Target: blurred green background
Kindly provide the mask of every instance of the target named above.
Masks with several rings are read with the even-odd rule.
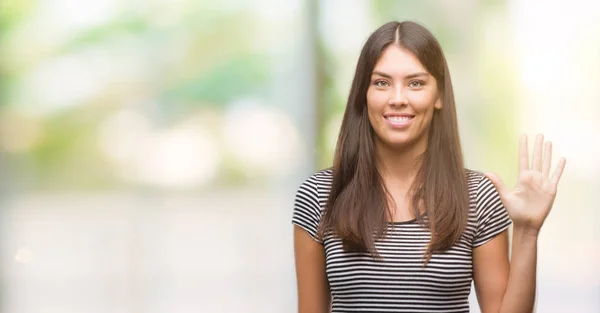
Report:
[[[456,94],[463,147],[468,168],[499,173],[507,183],[515,182],[518,134],[543,132],[555,145],[555,156],[567,156],[568,163],[553,213],[549,216],[540,242],[538,312],[600,312],[600,276],[599,219],[600,165],[600,4],[579,0],[566,4],[556,1],[416,1],[353,0],[149,1],[4,0],[0,2],[0,167],[2,171],[0,219],[0,311],[7,312],[295,312],[295,293],[290,222],[294,189],[314,171],[330,166],[349,87],[361,46],[376,27],[390,20],[412,20],[424,24],[439,39],[448,60]],[[479,312],[473,296],[472,312]]]

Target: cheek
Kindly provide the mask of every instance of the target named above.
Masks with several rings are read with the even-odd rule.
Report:
[[[434,109],[436,100],[437,100],[436,95],[432,93],[420,92],[422,93],[416,93],[412,94],[408,101],[412,104],[413,108],[419,112],[425,112]]]
[[[367,107],[369,111],[369,115],[374,114],[380,114],[383,109],[385,106],[385,96],[381,94],[383,93],[371,92],[367,92]]]

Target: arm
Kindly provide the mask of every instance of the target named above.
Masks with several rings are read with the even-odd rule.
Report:
[[[535,300],[536,286],[537,240],[537,232],[531,232],[521,227],[516,226],[513,230],[512,250],[510,272],[507,290],[503,298],[499,313],[518,312],[533,312]]]
[[[508,256],[508,231],[503,232],[487,243],[473,250],[473,264],[475,289],[480,308],[482,313],[505,313],[533,312],[536,284],[537,234],[529,232],[522,228],[516,226],[513,230],[511,261],[509,265]]]
[[[536,137],[531,166],[529,160],[526,136],[522,136],[519,151],[519,176],[516,187],[509,191],[500,178],[492,174],[486,174],[496,187],[500,196],[501,200],[514,224],[513,232],[512,253],[507,286],[499,308],[492,307],[489,312],[510,313],[517,312],[532,312],[534,308],[536,287],[536,271],[538,234],[552,207],[556,195],[558,183],[565,166],[566,160],[561,157],[551,178],[550,172],[552,153],[552,146],[550,142],[544,143],[544,138],[541,134]],[[492,270],[486,269],[485,275]],[[498,300],[498,294],[494,297]]]
[[[510,269],[508,254],[508,230],[505,230],[488,242],[478,247],[473,250],[473,274],[475,290],[480,309],[482,313],[494,313],[499,312],[509,279],[509,273]]]
[[[307,232],[298,226],[294,226],[294,250],[298,297],[298,313],[326,313],[330,312],[331,299],[330,292],[325,270],[325,260],[324,247],[309,236]]]

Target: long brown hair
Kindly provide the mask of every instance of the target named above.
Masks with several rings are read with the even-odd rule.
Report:
[[[391,44],[397,44],[413,53],[436,80],[443,107],[434,111],[428,134],[427,150],[420,158],[421,164],[411,188],[411,209],[419,222],[428,227],[431,233],[431,239],[425,254],[428,263],[432,253],[448,249],[461,238],[468,220],[469,196],[458,130],[456,111],[452,85],[447,64],[441,48],[434,36],[424,27],[414,22],[389,22],[379,28],[369,37],[362,50],[358,61],[339,135],[333,165],[333,180],[319,232],[321,236],[330,231],[341,239],[345,249],[352,251],[367,251],[378,257],[374,240],[385,236],[387,223],[390,217],[385,187],[377,165],[377,157],[374,138],[375,134],[368,117],[366,95],[373,69],[384,50]],[[424,210],[426,217],[421,216]]]

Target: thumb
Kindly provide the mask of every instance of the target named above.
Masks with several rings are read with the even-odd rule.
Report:
[[[500,195],[503,195],[508,191],[501,178],[495,174],[493,173],[488,173],[490,172],[486,173],[485,172],[485,176],[489,178],[490,180],[495,186],[497,190]]]

